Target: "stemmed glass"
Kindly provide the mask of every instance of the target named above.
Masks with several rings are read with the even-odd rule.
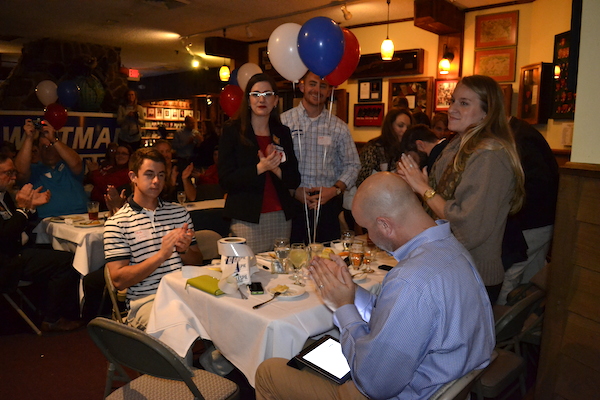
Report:
[[[274,250],[276,257],[281,264],[282,272],[287,272],[286,266],[287,262],[290,252],[290,242],[288,238],[277,238],[274,242]]]
[[[354,231],[350,230],[347,230],[342,233],[341,239],[344,251],[349,251],[352,244],[355,236]]]
[[[293,283],[300,286],[305,286],[300,280],[299,272],[306,263],[308,259],[308,256],[305,245],[302,243],[295,243],[292,244],[289,256],[289,260],[291,261],[294,271],[292,278],[294,281]]]
[[[177,194],[177,198],[178,202],[183,206],[186,200],[186,195],[184,191],[178,191]]]
[[[372,246],[367,246],[364,250],[363,263],[365,267],[363,272],[370,273],[375,272],[370,266],[370,265],[374,260],[375,262],[376,252],[376,248]]]

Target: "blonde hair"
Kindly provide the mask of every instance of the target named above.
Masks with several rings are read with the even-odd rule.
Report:
[[[479,149],[497,150],[503,149],[508,153],[515,178],[515,188],[513,197],[511,201],[511,214],[518,212],[522,206],[525,197],[524,180],[524,174],[514,139],[509,126],[505,113],[502,90],[496,81],[489,77],[481,75],[472,75],[461,79],[458,85],[462,85],[474,91],[479,97],[481,108],[487,114],[481,121],[469,127],[465,133],[460,136],[461,143],[454,161],[454,170],[460,172],[464,170],[468,157]]]

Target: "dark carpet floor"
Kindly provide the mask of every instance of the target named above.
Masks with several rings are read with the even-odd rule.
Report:
[[[92,341],[85,328],[68,333],[36,335],[31,329],[7,303],[4,298],[0,296],[0,400],[101,400],[103,396],[107,367],[106,359]],[[240,386],[242,400],[255,400],[254,391],[239,371],[234,371],[228,377]]]

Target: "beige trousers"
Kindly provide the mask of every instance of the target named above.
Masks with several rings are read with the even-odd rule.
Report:
[[[256,400],[329,400],[333,399],[340,400],[364,400],[368,398],[361,394],[351,380],[339,385],[308,368],[300,370],[287,366],[288,360],[281,358],[272,358],[264,361],[257,370],[255,380]]]

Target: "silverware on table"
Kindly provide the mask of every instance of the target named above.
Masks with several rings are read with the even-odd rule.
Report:
[[[253,309],[257,309],[262,306],[270,302],[276,298],[284,292],[275,292],[272,298],[262,303],[256,304],[258,305],[253,306]]]

